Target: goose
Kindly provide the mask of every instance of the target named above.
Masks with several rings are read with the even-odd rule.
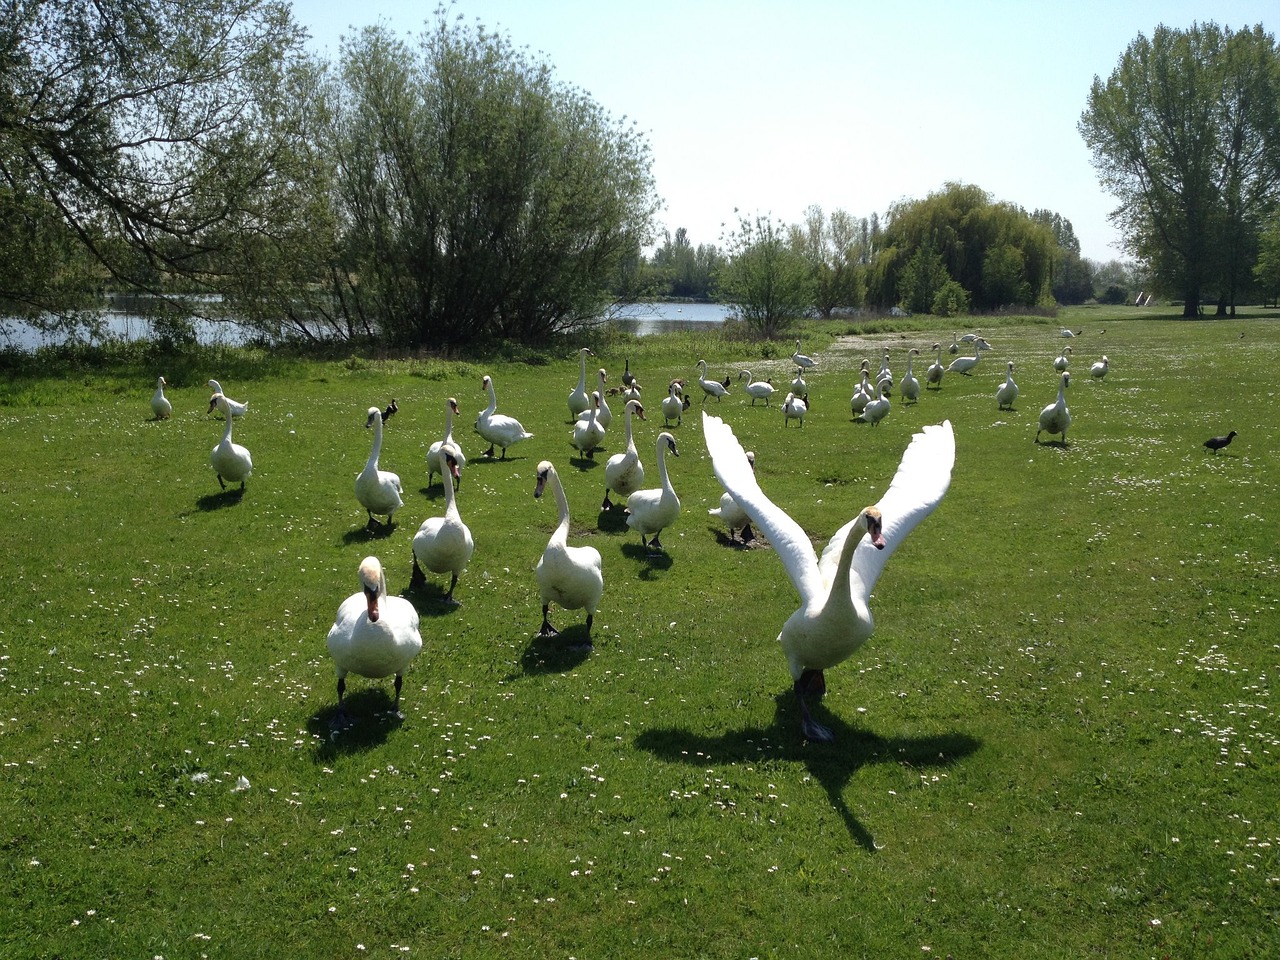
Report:
[[[357,475],[355,482],[355,495],[368,514],[367,529],[378,525],[375,515],[386,515],[386,528],[392,527],[392,515],[403,505],[401,480],[397,474],[379,469],[379,459],[383,437],[383,422],[381,412],[377,407],[369,407],[365,428],[374,430],[371,450],[364,469]]]
[[[1065,400],[1065,391],[1069,387],[1070,377],[1069,372],[1063,372],[1056,402],[1047,406],[1040,412],[1037,432],[1035,442],[1039,444],[1041,431],[1051,434],[1060,434],[1062,443],[1065,444],[1065,433],[1071,422],[1070,413]]]
[[[1212,437],[1204,443],[1205,448],[1210,449],[1216,456],[1217,450],[1227,447],[1238,433],[1232,429],[1227,435]]]
[[[707,364],[705,360],[699,360],[697,364],[699,371],[698,383],[704,391],[703,404],[708,396],[715,396],[718,401],[729,392],[728,388],[722,383],[716,380],[706,380]]]
[[[551,487],[559,509],[559,522],[537,564],[535,574],[541,598],[543,620],[538,636],[546,638],[559,634],[549,621],[549,609],[552,601],[566,609],[582,609],[586,610],[587,642],[588,647],[594,617],[603,593],[602,559],[598,550],[591,546],[570,547],[567,543],[570,521],[568,502],[562,484],[554,467],[548,460],[538,464],[534,498],[541,498],[547,486]]]
[[[599,420],[598,415],[601,403],[601,394],[597,391],[592,393],[592,406],[587,416],[575,421],[572,441],[574,446],[578,448],[580,455],[593,459],[595,450],[603,439],[606,432]]]
[[[798,419],[801,429],[804,425],[804,421],[808,408],[805,398],[795,396],[793,393],[788,393],[783,404],[784,422],[784,428],[788,425],[790,419]]]
[[[881,394],[868,402],[858,420],[865,423],[876,425],[889,415],[891,407],[889,395],[882,385]]]
[[[451,480],[458,469],[454,448],[447,445],[441,450],[449,476],[443,485],[446,501],[445,513],[441,516],[424,520],[412,541],[413,565],[411,585],[419,586],[425,583],[424,567],[434,573],[451,573],[451,582],[444,599],[450,603],[457,603],[452,596],[460,575],[465,571],[474,549],[472,534],[460,517]]]
[[[678,426],[682,421],[682,412],[691,405],[687,397],[682,395],[680,387],[675,381],[669,385],[669,394],[660,402],[664,420],[664,427],[668,426],[671,419],[675,419]]]
[[[644,476],[644,469],[637,452],[632,429],[632,414],[638,415],[641,420],[645,419],[644,408],[638,401],[630,400],[624,408],[625,451],[610,457],[605,466],[605,476],[606,490],[601,510],[611,510],[613,505],[610,499],[610,491],[616,492],[620,497],[626,497],[642,487]]]
[[[747,382],[743,388],[752,398],[751,403],[753,407],[757,399],[763,399],[768,407],[769,400],[775,389],[770,381],[755,381],[750,370],[742,370],[739,375],[739,379],[745,378]]]
[[[958,355],[960,347],[955,333],[953,331],[953,339],[948,348],[948,352],[952,355]]]
[[[750,518],[729,492],[725,491],[721,496],[719,506],[708,510],[709,515],[719,517],[728,526],[730,543],[734,541],[734,528],[741,528],[740,541],[744,545],[750,543],[755,537],[750,525]],[[749,465],[754,471],[755,455],[753,451],[747,451],[745,455]]]
[[[621,382],[624,387],[631,387],[635,381],[635,377],[631,373],[629,369],[629,358],[624,358],[624,371],[621,377]]]
[[[208,412],[211,413],[218,407],[215,398],[220,395],[226,400],[226,409],[230,411],[230,416],[241,417],[248,411],[248,404],[236,401],[226,397],[220,384],[216,379],[208,379],[207,386],[211,389],[212,393],[209,404]]]
[[[164,396],[164,389],[166,382],[165,377],[161,376],[157,380],[156,389],[151,399],[151,406],[156,420],[169,419],[172,415],[172,403]]]
[[[429,448],[426,457],[428,469],[428,486],[430,486],[434,475],[439,474],[445,481],[448,470],[441,453],[442,448],[447,444],[453,449],[458,467],[456,477],[449,478],[451,482],[455,482],[455,489],[459,488],[461,472],[466,464],[466,459],[453,435],[453,417],[461,413],[456,398],[449,397],[446,402],[445,412],[446,416],[444,437],[432,443]]]
[[[341,602],[327,638],[327,647],[337,673],[338,708],[333,726],[340,726],[345,718],[346,677],[350,672],[372,680],[394,675],[395,700],[392,714],[399,716],[399,705],[404,672],[422,648],[418,614],[412,603],[403,598],[388,595],[385,573],[378,557],[370,556],[361,561],[358,574],[362,589]]]
[[[853,388],[853,396],[849,398],[849,412],[856,417],[863,411],[875,396],[875,392],[871,387],[871,374],[866,370],[862,370],[862,382]]]
[[[801,372],[808,370],[816,366],[816,361],[809,356],[800,353],[801,340],[797,339],[795,352],[791,356],[792,361]]]
[[[914,356],[919,355],[920,351],[913,347],[908,353],[906,370],[899,386],[899,392],[903,399],[913,403],[917,402],[920,394],[921,387],[918,379],[913,375],[912,362]]]
[[[1012,410],[1012,406],[1019,393],[1019,389],[1013,378],[1014,361],[1007,361],[1006,381],[996,389],[995,396],[998,403],[998,410],[1007,409]]]
[[[1101,360],[1092,364],[1090,368],[1090,377],[1097,379],[1101,379],[1105,377],[1109,371],[1109,361],[1107,356],[1104,354]]]
[[[1060,373],[1067,370],[1069,365],[1072,349],[1070,346],[1065,346],[1062,352],[1054,361],[1053,365],[1055,370]]]
[[[935,361],[927,368],[926,375],[926,382],[927,386],[931,386],[935,389],[940,389],[941,384],[945,370],[941,363],[941,347],[940,343],[936,343],[932,346],[936,353]]]
[[[595,415],[600,426],[606,432],[611,425],[612,415],[606,400],[607,392],[605,385],[607,378],[606,371],[603,367],[598,369],[598,390],[592,394],[593,398],[599,396],[599,404]],[[577,421],[583,421],[591,416],[591,409],[589,408],[576,418]],[[632,399],[628,396],[627,400]]]
[[[656,456],[661,486],[656,489],[643,489],[630,494],[626,502],[627,525],[640,534],[642,547],[646,547],[650,556],[656,555],[663,549],[659,539],[660,533],[676,521],[680,514],[681,505],[669,478],[666,462],[666,454],[668,449],[673,456],[679,456],[675,438],[669,433],[664,431],[659,434],[656,441]],[[647,544],[646,535],[652,535]]]
[[[977,365],[981,359],[981,355],[982,349],[980,344],[984,342],[980,339],[974,342],[974,355],[971,357],[964,356],[958,357],[952,361],[947,368],[948,372],[956,372],[968,376]]]
[[[586,388],[586,356],[595,356],[589,348],[583,347],[580,351],[580,376],[577,386],[568,394],[568,405],[571,421],[574,420],[591,406],[591,400]]]
[[[214,403],[223,414],[226,424],[221,442],[212,449],[210,456],[210,463],[216,474],[221,488],[226,489],[226,481],[239,482],[242,493],[245,487],[245,481],[252,473],[252,459],[248,449],[232,441],[232,424],[234,417],[229,408],[227,399],[222,394],[215,394]]]
[[[802,717],[801,731],[811,741],[833,741],[832,730],[814,721],[805,698],[809,694],[820,696],[825,690],[824,671],[846,660],[873,634],[874,624],[868,601],[886,563],[910,532],[939,505],[948,487],[955,458],[954,434],[949,420],[914,435],[885,495],[835,532],[819,559],[804,529],[764,495],[731,428],[720,419],[703,412],[703,430],[715,475],[771,542],[800,598],[800,607],[785,621],[777,638],[787,660]]]
[[[497,400],[492,378],[485,374],[481,387],[488,392],[489,406],[478,415],[474,426],[477,433],[491,445],[482,456],[493,458],[495,446],[501,447],[501,459],[505,460],[508,447],[524,440],[531,439],[534,435],[527,432],[520,422],[512,417],[496,413]]]

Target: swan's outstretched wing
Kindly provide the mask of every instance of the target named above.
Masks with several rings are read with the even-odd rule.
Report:
[[[910,532],[936,508],[948,488],[955,457],[954,433],[949,419],[941,424],[924,426],[922,433],[915,434],[903,456],[892,483],[876,505],[883,517],[884,549],[877,550],[869,542],[858,545],[851,564],[850,590],[866,602],[888,560]],[[819,565],[823,578],[829,583],[834,576],[844,542],[856,521],[856,517],[835,533],[822,553]]]
[[[719,418],[703,412],[702,418],[704,435],[716,477],[748,515],[759,530],[763,530],[784,565],[790,579],[805,603],[826,595],[820,576],[812,543],[799,524],[771,501],[760,488],[742,447],[730,427]]]

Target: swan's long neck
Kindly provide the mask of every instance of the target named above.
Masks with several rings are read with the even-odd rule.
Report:
[[[828,595],[828,603],[835,598],[842,600],[850,599],[850,573],[852,560],[858,546],[867,533],[867,521],[865,512],[862,512],[844,542],[836,571]]]
[[[667,442],[665,438],[659,437],[656,448],[656,456],[661,485],[665,491],[674,494],[674,490],[670,483],[665,459],[667,448]]]
[[[443,485],[445,494],[446,504],[445,514],[458,514],[456,504],[455,495],[453,487],[453,476],[447,465],[447,461],[445,461],[443,452],[441,452],[441,462],[445,467],[444,481]]]
[[[224,429],[223,444],[230,444],[232,440],[233,417],[229,407],[225,403],[222,407],[226,421]]]
[[[444,438],[448,441],[452,441],[453,417],[453,408],[452,404],[446,404],[446,422]],[[381,436],[381,429],[379,425],[378,430],[379,440]]]
[[[936,353],[935,362],[940,366],[942,348],[939,344]]]
[[[495,389],[491,379],[487,383],[487,388],[489,399],[489,404],[485,411],[485,416],[491,416],[496,410],[497,402]]]
[[[570,524],[570,518],[568,501],[558,474],[552,472],[549,477],[559,510],[559,523],[553,535],[553,540],[558,539],[562,541],[567,541],[567,536]]]
[[[382,443],[382,428],[381,417],[379,416],[374,418],[372,426],[374,431],[373,442],[367,466],[373,469],[377,469],[378,462]],[[230,436],[229,422],[227,436]]]
[[[624,428],[626,444],[627,451],[634,451],[635,447],[632,428],[632,408],[629,402],[624,411]]]
[[[586,351],[580,351],[580,378],[578,386],[578,391],[584,391],[586,383]]]
[[[909,378],[913,376],[912,369],[912,363],[913,357],[909,354],[907,359],[906,372],[905,376]]]

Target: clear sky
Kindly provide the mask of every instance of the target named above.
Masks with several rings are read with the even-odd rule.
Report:
[[[1109,77],[1129,43],[1162,23],[1178,29],[1209,20],[1234,29],[1259,23],[1274,34],[1280,17],[1274,0],[1135,2],[1124,0],[931,2],[926,0],[681,0],[455,0],[449,14],[506,34],[515,46],[552,65],[557,80],[583,90],[613,117],[634,120],[651,145],[657,191],[663,202],[658,229],[686,228],[690,242],[721,244],[740,214],[799,223],[810,204],[863,217],[884,212],[897,200],[923,198],[952,181],[977,185],[996,200],[1055,211],[1071,221],[1085,257],[1102,261],[1125,257],[1107,216],[1116,203],[1099,185],[1077,126],[1094,76]],[[325,0],[293,0],[295,17],[312,35],[314,49],[336,60],[342,35],[377,22],[412,38],[434,19],[435,0],[365,0],[351,5]]]

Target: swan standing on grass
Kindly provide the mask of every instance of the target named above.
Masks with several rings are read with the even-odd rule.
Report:
[[[763,399],[768,407],[770,398],[775,391],[775,389],[770,381],[755,381],[750,370],[741,370],[738,379],[747,379],[744,389],[752,398],[751,403],[753,407],[757,399]]]
[[[1101,379],[1105,377],[1109,371],[1109,362],[1108,358],[1105,354],[1101,360],[1092,364],[1090,370],[1090,377],[1097,379]]]
[[[1054,369],[1058,372],[1063,372],[1067,370],[1069,365],[1072,349],[1070,346],[1065,346],[1062,352],[1054,361]]]
[[[394,675],[395,700],[392,714],[399,716],[399,704],[404,672],[422,648],[418,614],[412,603],[401,597],[388,596],[385,574],[379,559],[370,555],[358,566],[362,590],[342,601],[327,638],[327,647],[337,672],[338,711],[333,721],[333,727],[340,727],[345,720],[345,678],[349,672],[371,679],[379,679]]]
[[[715,396],[718,401],[729,392],[727,387],[719,381],[706,379],[707,365],[706,360],[699,360],[697,364],[699,371],[698,383],[704,391],[703,404],[708,396]]]
[[[676,419],[678,425],[682,424],[682,411],[688,409],[691,404],[687,397],[682,394],[679,384],[673,381],[669,386],[669,395],[660,402],[664,420],[664,427],[668,425],[671,419]]]
[[[950,421],[925,427],[912,438],[886,494],[834,533],[819,560],[804,529],[764,495],[731,428],[720,419],[703,412],[703,428],[715,475],[771,542],[802,602],[781,628],[778,639],[788,663],[801,713],[803,735],[810,740],[833,741],[831,730],[813,720],[805,695],[821,696],[825,691],[824,671],[846,660],[872,635],[874,624],[868,601],[887,561],[910,532],[939,505],[948,487],[955,458],[954,436]]]
[[[800,353],[801,340],[797,339],[795,352],[791,355],[791,359],[801,373],[810,369],[816,366],[816,361],[812,358],[806,355]]]
[[[709,515],[717,516],[727,525],[730,543],[734,542],[734,528],[741,528],[740,541],[743,545],[749,544],[755,537],[750,525],[750,518],[734,498],[732,494],[726,491],[721,496],[719,506],[708,510]],[[753,451],[747,451],[745,455],[748,463],[754,472],[755,456]]]
[[[850,405],[851,413],[855,418],[861,415],[868,403],[874,398],[875,394],[871,386],[869,370],[864,368],[862,372],[862,381],[851,396]]]
[[[908,353],[906,370],[899,386],[899,392],[904,400],[914,403],[918,401],[921,389],[919,381],[913,374],[912,365],[913,358],[921,352],[913,347]]]
[[[661,486],[656,489],[639,490],[629,496],[626,503],[627,525],[640,534],[642,547],[646,547],[650,556],[658,555],[663,548],[659,540],[660,533],[676,521],[680,515],[681,505],[669,478],[665,457],[668,449],[673,456],[679,456],[675,438],[669,433],[664,431],[658,435],[656,442],[656,456]],[[651,539],[646,543],[646,535],[651,535]]]
[[[998,404],[998,410],[1011,409],[1019,393],[1019,389],[1013,378],[1014,362],[1008,360],[1006,379],[1004,383],[998,387],[995,394]]]
[[[607,378],[605,368],[598,368],[598,389],[592,394],[593,402],[595,397],[600,398],[596,412],[596,418],[601,428],[606,431],[611,426],[612,414],[608,406],[606,397],[607,393],[606,386]],[[581,421],[590,416],[590,409],[579,414],[576,420]]]
[[[807,404],[804,398],[798,397],[792,393],[788,393],[783,404],[784,422],[784,428],[788,425],[790,419],[797,419],[802,429],[804,425],[804,420],[808,410]]]
[[[1039,422],[1035,442],[1039,444],[1041,432],[1061,435],[1061,441],[1065,446],[1065,433],[1071,422],[1070,413],[1065,400],[1065,391],[1069,387],[1070,377],[1069,371],[1061,374],[1061,382],[1056,401],[1043,409],[1039,416]]]
[[[595,356],[589,348],[580,348],[580,377],[577,385],[568,395],[568,408],[570,412],[570,419],[574,420],[591,406],[591,400],[586,388],[586,356]]]
[[[606,432],[599,420],[598,415],[601,403],[601,397],[599,392],[592,392],[592,405],[587,415],[575,421],[572,439],[573,445],[579,450],[580,456],[585,456],[594,460],[594,451],[600,444],[604,437]]]
[[[638,414],[641,420],[645,419],[643,406],[637,400],[629,400],[624,408],[625,451],[610,457],[605,466],[605,476],[606,490],[601,510],[611,510],[613,505],[610,499],[610,490],[624,498],[642,487],[644,476],[644,470],[635,445],[632,427],[632,414]]]
[[[875,425],[887,417],[891,410],[891,406],[888,391],[882,382],[880,395],[869,401],[864,408],[858,421]]]
[[[240,483],[240,491],[244,491],[245,481],[251,474],[253,465],[250,453],[248,449],[232,441],[232,425],[234,417],[229,408],[227,399],[220,393],[214,395],[213,404],[223,413],[226,423],[222,440],[211,450],[210,463],[216,474],[221,488],[225,490],[227,481]]]
[[[475,423],[475,431],[491,445],[482,456],[493,458],[495,445],[502,448],[501,459],[506,459],[507,448],[521,441],[532,438],[533,434],[527,432],[520,422],[512,417],[496,413],[497,400],[492,378],[485,374],[482,384],[483,389],[487,390],[489,398],[489,406],[479,414]]]
[[[402,506],[402,484],[397,474],[379,469],[379,459],[383,436],[383,422],[381,412],[377,407],[369,407],[365,428],[374,430],[371,451],[365,466],[355,481],[355,492],[358,500],[368,513],[367,529],[378,525],[375,515],[386,515],[386,528],[391,529],[393,513]]]
[[[936,353],[935,361],[927,368],[926,377],[926,383],[927,387],[931,386],[935,389],[940,389],[941,384],[945,370],[941,363],[941,347],[940,343],[936,343],[932,346]]]
[[[461,470],[466,466],[466,459],[453,436],[453,417],[460,413],[456,399],[451,397],[446,400],[446,420],[444,437],[430,445],[426,458],[428,469],[428,486],[430,486],[434,475],[439,474],[444,480],[447,470],[441,452],[444,445],[452,446],[458,465],[455,490],[460,484]]]
[[[980,338],[973,341],[974,353],[972,357],[961,356],[952,361],[947,368],[948,372],[954,372],[969,376],[981,359],[982,345],[985,341]]]
[[[534,497],[540,499],[547,485],[552,488],[559,510],[559,522],[538,562],[535,573],[542,602],[543,621],[538,635],[544,638],[559,634],[549,621],[549,606],[553,602],[566,609],[582,609],[586,610],[587,646],[591,644],[590,636],[594,615],[599,605],[603,590],[602,560],[599,551],[593,546],[570,547],[567,543],[570,521],[568,502],[562,484],[554,467],[548,460],[538,464]]]
[[[164,396],[165,377],[159,376],[157,382],[156,389],[151,399],[151,406],[156,420],[169,419],[172,415],[172,403]]]
[[[233,417],[242,417],[247,411],[249,404],[235,401],[225,395],[219,381],[210,378],[207,383],[213,394],[210,399],[208,412],[212,413],[217,406],[216,397],[221,395],[226,401],[226,409]]]
[[[446,445],[442,450],[447,472],[443,486],[447,506],[443,516],[429,518],[422,523],[413,540],[413,571],[410,585],[419,586],[425,583],[424,567],[433,573],[451,573],[451,581],[444,600],[454,604],[453,593],[460,575],[465,571],[474,549],[474,542],[470,530],[461,519],[454,494],[453,479],[458,469],[454,448]]]

